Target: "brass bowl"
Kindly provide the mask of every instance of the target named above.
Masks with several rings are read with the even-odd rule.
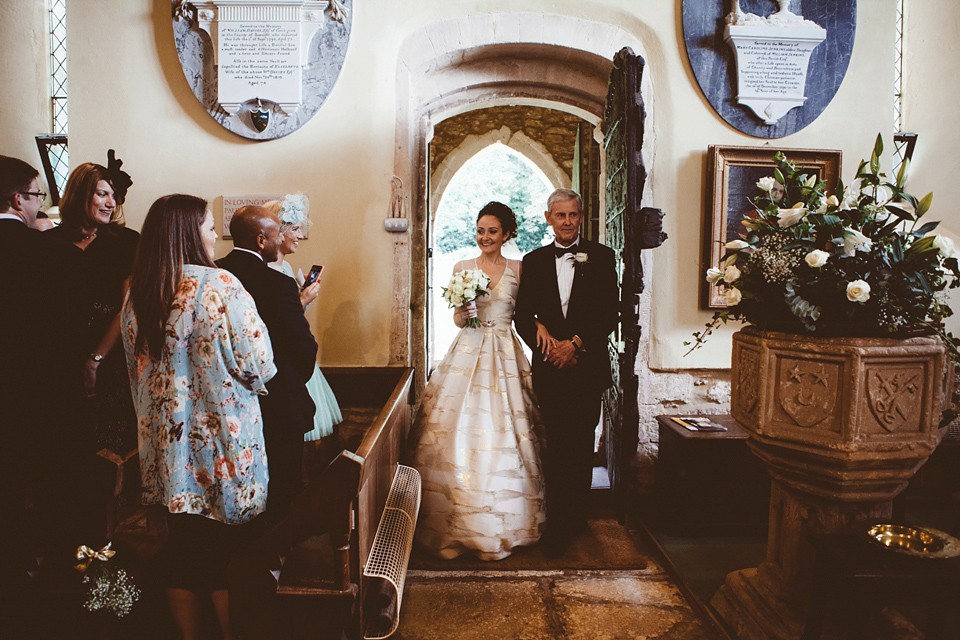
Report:
[[[867,531],[868,538],[888,549],[899,550],[915,555],[935,554],[945,548],[945,541],[934,533],[926,530],[903,525],[883,523],[870,526]]]

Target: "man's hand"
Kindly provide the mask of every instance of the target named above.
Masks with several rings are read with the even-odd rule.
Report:
[[[576,353],[576,349],[572,342],[568,340],[557,341],[547,354],[547,360],[559,369],[563,369],[575,366],[578,362],[578,358]]]

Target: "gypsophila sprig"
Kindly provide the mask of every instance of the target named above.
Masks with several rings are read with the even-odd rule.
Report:
[[[489,276],[480,269],[459,271],[453,275],[447,287],[442,288],[443,297],[447,301],[450,308],[459,308],[483,295],[488,295],[488,290],[491,280]],[[481,321],[477,317],[467,319],[467,327],[481,327]]]
[[[920,223],[932,204],[932,192],[920,200],[904,190],[909,164],[905,162],[892,182],[879,168],[884,143],[878,134],[870,160],[861,162],[850,185],[839,181],[833,193],[828,196],[825,183],[807,168],[798,167],[779,152],[775,154],[772,174],[757,181],[758,194],[752,201],[754,209],[743,221],[744,231],[739,238],[726,243],[722,263],[707,269],[706,280],[722,290],[728,308],[717,312],[703,331],[694,333],[689,353],[703,344],[712,331],[732,318],[761,328],[822,335],[890,335],[925,328],[939,334],[953,354],[959,352],[941,322],[953,312],[940,292],[960,285],[956,246],[949,237],[933,234],[939,222]]]
[[[110,543],[98,551],[84,545],[77,548],[78,563],[75,568],[83,573],[82,584],[86,585],[87,595],[83,605],[86,610],[97,613],[107,614],[120,618],[130,613],[134,604],[139,600],[141,593],[125,570],[108,563],[115,553],[111,548]]]

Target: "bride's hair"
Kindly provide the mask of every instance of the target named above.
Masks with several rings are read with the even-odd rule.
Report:
[[[479,213],[477,219],[477,223],[484,215],[490,215],[496,217],[500,223],[503,232],[507,239],[516,237],[518,226],[515,214],[507,205],[496,201],[491,201],[482,208]]]

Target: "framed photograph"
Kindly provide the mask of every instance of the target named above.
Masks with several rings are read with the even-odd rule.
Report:
[[[751,199],[761,194],[756,184],[761,178],[773,175],[773,157],[778,150],[792,162],[825,180],[828,194],[832,194],[840,177],[842,157],[840,150],[794,149],[771,147],[747,147],[711,145],[708,150],[708,196],[704,226],[701,276],[709,267],[718,265],[725,252],[723,246],[726,242],[739,238],[744,229],[741,223],[745,215],[754,210]],[[701,302],[704,309],[718,309],[726,306],[722,292],[718,286],[709,284],[701,277]]]

